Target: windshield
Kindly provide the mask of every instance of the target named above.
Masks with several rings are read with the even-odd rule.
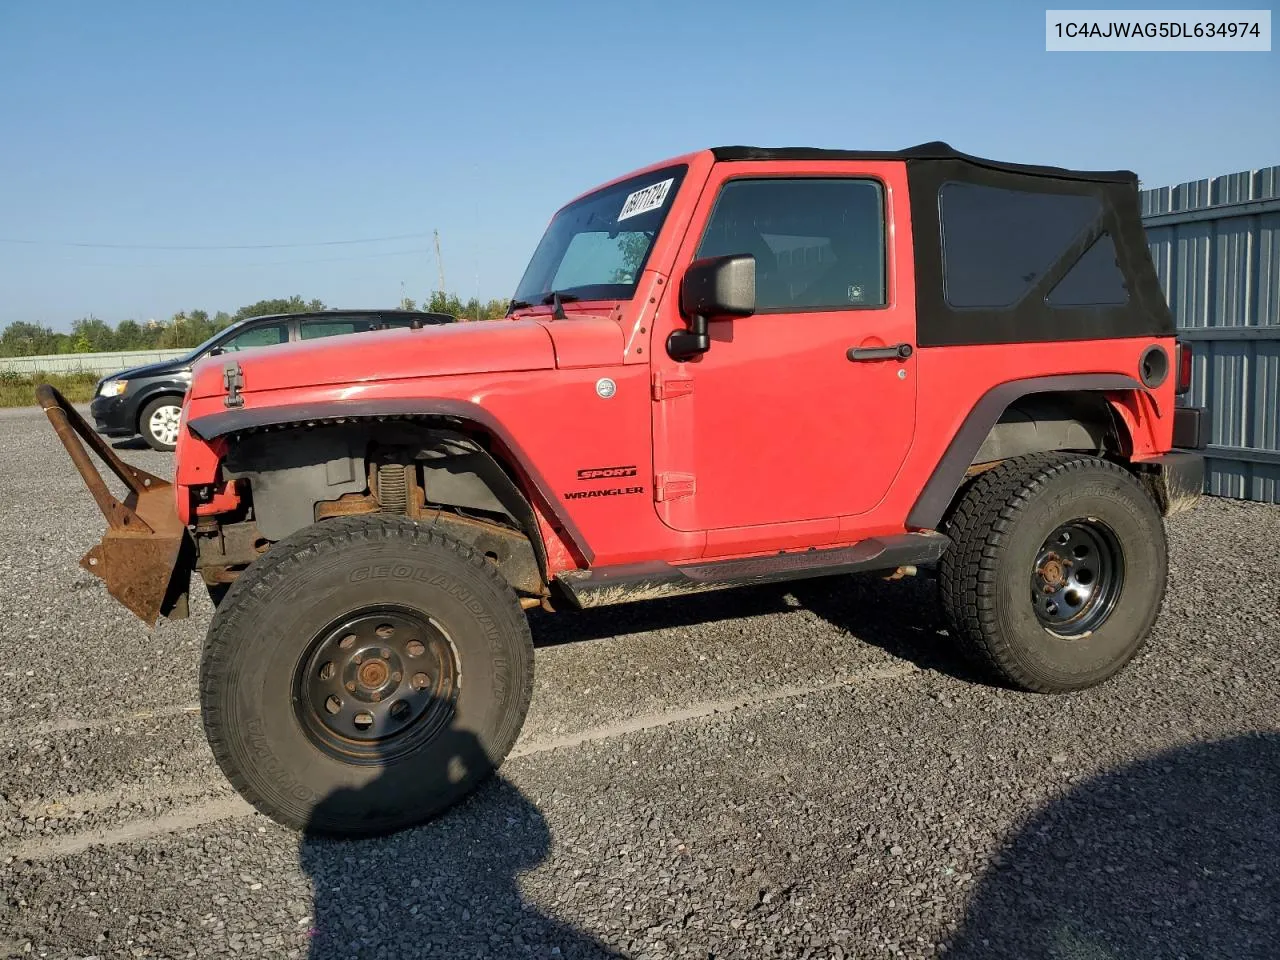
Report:
[[[514,299],[518,304],[531,305],[549,301],[552,293],[569,294],[565,299],[631,299],[655,238],[671,206],[687,168],[683,164],[643,174],[595,192],[563,208],[551,221],[517,288]]]

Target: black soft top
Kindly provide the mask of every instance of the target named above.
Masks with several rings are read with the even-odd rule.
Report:
[[[930,142],[898,151],[853,151],[800,148],[718,147],[711,151],[718,161],[905,160],[914,247],[918,345],[925,346],[1108,339],[1173,335],[1174,323],[1149,254],[1142,222],[1136,174],[1129,171],[1098,172],[999,162],[960,153],[944,142]]]
[[[1048,166],[1010,163],[982,158],[961,152],[943,141],[933,141],[894,151],[866,151],[800,147],[769,148],[749,146],[726,146],[711,148],[717,161],[824,160],[903,160],[913,164],[931,161],[958,161],[995,171],[1021,175],[1085,181],[1121,183],[1137,182],[1136,174],[1128,170],[1105,171],[1084,171]]]

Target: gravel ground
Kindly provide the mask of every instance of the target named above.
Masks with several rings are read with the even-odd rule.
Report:
[[[7,576],[0,606],[8,629],[0,650],[0,956],[180,957],[231,954],[304,957],[664,957],[1251,958],[1280,957],[1280,619],[1275,602],[1280,584],[1270,545],[1280,538],[1280,508],[1212,500],[1171,523],[1171,593],[1150,645],[1125,674],[1096,691],[1056,699],[991,688],[952,652],[928,582],[837,579],[534,620],[538,673],[532,713],[515,754],[492,783],[435,823],[385,839],[347,843],[299,838],[244,807],[213,765],[195,713],[197,655],[210,606],[196,597],[192,619],[147,632],[75,564],[102,524],[50,430],[33,410],[0,415],[0,558]],[[129,448],[129,461],[164,475],[169,457]]]

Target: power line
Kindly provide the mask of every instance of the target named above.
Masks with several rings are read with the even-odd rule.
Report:
[[[0,238],[0,243],[26,245],[105,249],[163,251],[201,251],[274,249],[349,245],[424,238],[431,235],[425,232],[368,238],[270,244],[217,245],[155,245],[54,241],[20,238]]]
[[[414,248],[349,256],[314,258],[298,260],[250,261],[220,261],[186,262],[176,265],[172,263],[118,262],[91,261],[63,258],[54,261],[74,266],[97,267],[124,267],[155,268],[180,266],[184,268],[198,267],[203,268],[284,266],[305,264],[346,262],[425,254],[430,252],[429,248]]]

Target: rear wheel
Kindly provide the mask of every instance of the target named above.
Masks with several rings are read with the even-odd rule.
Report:
[[[954,542],[939,564],[939,580],[943,603],[954,633],[977,658],[1008,684],[1036,692],[1063,692],[1090,687],[1116,674],[1135,654],[1149,635],[1165,595],[1168,550],[1162,520],[1153,500],[1130,473],[1118,465],[1087,455],[1055,453],[1013,459],[979,476],[961,498],[945,530]]]
[[[148,445],[159,451],[174,451],[177,442],[181,412],[181,397],[165,396],[153,400],[144,407],[139,419],[139,432]]]
[[[216,759],[236,789],[260,810],[285,825],[318,833],[357,835],[390,831],[431,818],[480,784],[510,751],[522,724],[532,689],[532,644],[527,622],[510,587],[485,559],[463,544],[429,533],[406,519],[350,518],[325,521],[277,544],[234,582],[214,615],[200,673],[205,728]]]

